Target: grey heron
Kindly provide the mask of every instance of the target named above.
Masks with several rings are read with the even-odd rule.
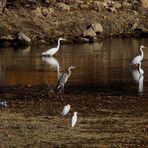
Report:
[[[58,44],[57,47],[53,48],[50,49],[45,52],[42,53],[42,56],[53,56],[57,51],[58,53],[58,51],[60,47],[60,41],[63,40],[67,40],[63,38],[59,38],[58,40]]]
[[[64,86],[68,79],[71,75],[71,69],[75,69],[75,67],[74,66],[70,66],[68,69],[68,73],[66,72],[62,74],[58,81],[56,89],[56,92],[61,92],[59,93],[64,92]]]
[[[77,112],[74,112],[74,113],[71,120],[71,126],[74,127],[77,121]]]
[[[132,61],[130,64],[131,65],[136,65],[137,67],[138,63],[139,63],[143,60],[144,54],[144,53],[142,49],[147,48],[145,46],[141,45],[140,48],[141,55],[136,56]]]

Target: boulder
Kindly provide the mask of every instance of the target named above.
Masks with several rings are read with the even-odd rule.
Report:
[[[70,6],[66,4],[59,2],[61,3],[57,3],[58,8],[62,9],[63,10],[69,11],[70,10]]]
[[[107,10],[111,12],[117,12],[117,10],[113,7],[109,7]]]
[[[43,17],[41,8],[39,7],[36,8],[36,9],[32,11],[37,17]]]
[[[123,2],[122,5],[123,8],[126,9],[131,9],[132,8],[132,4],[131,4],[127,2]]]
[[[20,43],[25,44],[30,44],[31,43],[31,39],[26,35],[22,32],[20,31],[17,35],[17,39]]]
[[[89,43],[90,41],[88,38],[80,37],[76,38],[74,38],[74,42],[83,43]]]
[[[148,0],[141,0],[141,1],[143,5],[143,7],[148,8]]]
[[[122,7],[122,6],[120,2],[115,2],[114,4],[114,8],[117,9],[123,8]]]
[[[86,37],[96,37],[97,36],[95,32],[92,28],[91,26],[90,28],[84,31],[83,36]]]
[[[2,36],[0,39],[2,40],[6,40],[13,41],[15,38],[11,35],[5,35],[7,36]]]
[[[81,0],[75,0],[75,3],[82,4],[85,2]]]
[[[45,7],[43,7],[42,10],[42,15],[46,17],[47,16],[49,12],[47,8]]]
[[[98,33],[102,33],[103,32],[103,28],[101,24],[102,23],[98,23],[96,22],[91,25],[93,30],[94,30],[94,32]]]

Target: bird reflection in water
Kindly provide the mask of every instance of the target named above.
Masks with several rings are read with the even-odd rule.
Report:
[[[137,83],[135,84],[138,84],[138,91],[139,95],[143,95],[143,88],[144,74],[143,76],[144,72],[143,69],[141,67],[141,63],[142,62],[138,63],[138,67],[131,70],[133,80]]]
[[[44,61],[52,67],[56,69],[57,71],[57,75],[58,81],[61,75],[60,69],[60,65],[57,59],[53,57],[42,57],[43,62]]]

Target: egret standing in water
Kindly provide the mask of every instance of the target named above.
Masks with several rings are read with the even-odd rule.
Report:
[[[61,113],[62,116],[66,116],[70,110],[70,108],[71,108],[69,104],[68,103],[65,107],[64,105],[63,111]]]
[[[57,92],[61,92],[59,93],[64,92],[64,86],[68,79],[71,75],[71,69],[75,69],[75,67],[74,66],[70,66],[68,69],[68,73],[63,73],[59,79],[57,84],[56,91]]]
[[[58,51],[60,47],[60,41],[63,40],[67,40],[63,38],[59,38],[58,40],[58,44],[57,47],[53,48],[50,49],[45,52],[42,53],[42,56],[53,56],[57,51],[58,53]]]
[[[138,63],[139,63],[143,60],[144,54],[143,50],[141,50],[147,47],[145,47],[142,45],[141,44],[140,49],[141,55],[136,56],[132,61],[130,64],[131,65],[136,65],[137,67]]]
[[[77,121],[77,112],[74,112],[73,117],[72,115],[71,123],[72,127],[74,127]]]

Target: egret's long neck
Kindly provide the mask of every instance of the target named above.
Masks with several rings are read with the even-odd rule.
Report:
[[[140,48],[141,54],[142,59],[144,55],[142,48]],[[140,67],[141,67],[141,66],[140,65]]]
[[[57,50],[58,49],[59,51],[60,44],[60,40],[58,40]]]

